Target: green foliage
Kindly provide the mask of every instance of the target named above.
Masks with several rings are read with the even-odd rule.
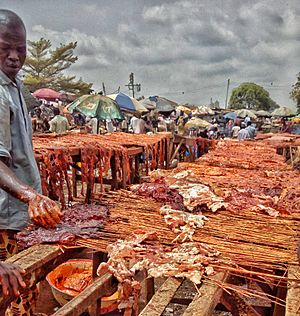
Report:
[[[290,94],[291,98],[297,103],[297,111],[299,115],[300,113],[300,73],[298,73],[297,78],[297,82],[292,86],[292,90]]]
[[[51,88],[57,91],[73,93],[80,95],[89,93],[93,84],[84,82],[80,79],[75,81],[75,76],[66,76],[62,73],[78,60],[78,58],[73,52],[77,45],[77,42],[71,42],[67,44],[62,44],[53,50],[51,50],[52,45],[50,40],[42,38],[37,41],[28,41],[29,45],[29,53],[26,59],[24,70],[26,74],[24,81],[25,85],[29,87],[32,92],[40,88]]]
[[[276,102],[271,99],[268,92],[262,87],[254,83],[242,83],[238,88],[233,89],[229,103],[231,109],[241,109],[262,110],[271,111],[276,108],[279,107]]]

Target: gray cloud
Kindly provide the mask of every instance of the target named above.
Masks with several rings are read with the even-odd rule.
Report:
[[[54,46],[76,40],[78,45],[75,51],[79,58],[77,63],[68,70],[68,74],[73,74],[89,82],[94,82],[95,89],[100,89],[103,81],[111,92],[119,87],[125,92],[129,73],[134,71],[137,82],[142,84],[142,94],[164,94],[177,102],[208,103],[211,97],[224,103],[227,78],[231,78],[232,88],[245,81],[252,81],[264,85],[278,104],[293,105],[289,97],[289,93],[300,69],[300,11],[299,0],[284,1],[280,0],[182,0],[175,1],[168,0],[113,0],[109,1],[101,0],[61,0],[45,1],[26,0],[26,7],[22,0],[11,0],[4,6],[15,11],[23,18],[28,30],[29,39],[34,40],[43,37],[51,40]]]

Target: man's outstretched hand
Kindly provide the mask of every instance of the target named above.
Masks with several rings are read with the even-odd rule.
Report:
[[[54,201],[45,196],[38,193],[33,193],[30,198],[28,202],[28,210],[29,216],[32,222],[38,226],[42,226],[46,228],[52,228],[56,226],[60,221],[62,217],[62,213],[58,204]]]

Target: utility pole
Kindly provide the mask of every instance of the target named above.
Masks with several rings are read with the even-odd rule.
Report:
[[[227,109],[228,96],[230,83],[230,79],[228,79],[227,84],[226,98],[225,105],[225,109]]]
[[[104,97],[106,95],[106,91],[104,82],[102,82],[103,93]]]
[[[129,78],[129,83],[130,84],[124,85],[128,87],[131,92],[132,90],[133,99],[135,96],[135,87],[138,93],[139,92],[141,91],[141,84],[135,84],[134,81],[134,73],[130,73]]]

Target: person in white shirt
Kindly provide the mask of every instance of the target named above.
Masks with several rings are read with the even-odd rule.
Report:
[[[49,130],[53,133],[61,134],[66,133],[66,132],[69,128],[69,124],[67,119],[62,115],[60,115],[60,111],[58,108],[54,108],[53,111],[54,115],[55,115],[53,119],[50,121],[49,122],[50,128]]]
[[[233,138],[237,138],[238,136],[238,134],[241,128],[236,124],[232,127],[231,132],[232,139]]]
[[[114,127],[111,119],[107,119],[106,122],[106,128],[108,133],[113,133],[114,131]]]

